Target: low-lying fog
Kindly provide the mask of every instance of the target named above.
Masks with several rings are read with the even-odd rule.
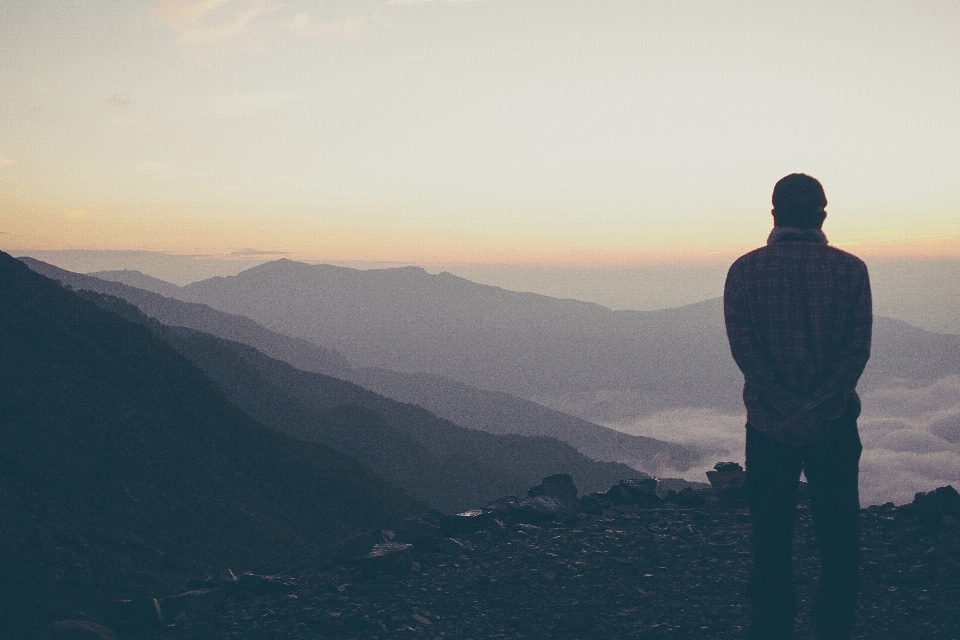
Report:
[[[858,423],[864,450],[861,462],[860,495],[863,506],[891,501],[900,504],[912,501],[915,493],[950,484],[960,487],[960,376],[951,376],[925,386],[890,385],[861,394],[864,409]],[[684,408],[657,413],[628,424],[610,423],[605,425],[630,434],[648,436],[698,447],[707,452],[701,465],[684,471],[665,467],[656,470],[657,475],[678,477],[705,482],[705,473],[716,461],[727,460],[744,463],[744,416],[724,414],[712,409]]]

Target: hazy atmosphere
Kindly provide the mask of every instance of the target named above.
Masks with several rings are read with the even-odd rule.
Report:
[[[655,261],[729,259],[761,241],[769,225],[769,189],[785,173],[804,170],[824,182],[830,202],[827,232],[834,243],[870,256],[958,256],[960,176],[960,61],[956,48],[960,8],[949,2],[877,2],[866,6],[837,2],[694,3],[393,0],[382,1],[156,0],[124,3],[93,1],[7,3],[0,4],[0,241],[6,250],[74,249],[149,250],[240,256],[267,252],[303,260],[425,263],[630,264]]]
[[[960,576],[960,1],[884,0],[0,0],[0,638],[389,640],[485,638],[556,640],[811,638],[958,640]]]
[[[684,3],[395,0],[363,1],[166,0],[142,2],[5,2],[0,10],[0,248],[82,273],[132,269],[180,286],[241,271],[279,258],[360,269],[418,265],[433,275],[449,272],[476,283],[644,312],[709,301],[720,295],[727,266],[738,254],[762,244],[769,229],[771,185],[784,174],[802,170],[821,179],[829,200],[825,230],[832,243],[866,258],[874,278],[875,311],[934,333],[960,334],[960,60],[957,52],[960,6],[945,2]],[[959,480],[957,375],[944,369],[944,377],[882,375],[864,394],[864,502],[911,499],[912,492]],[[582,395],[500,389],[623,431],[711,450],[698,466],[668,470],[698,481],[717,455],[742,461],[743,410],[693,401],[606,416]],[[348,351],[344,355],[358,366],[387,365]],[[296,329],[323,348],[319,335]]]

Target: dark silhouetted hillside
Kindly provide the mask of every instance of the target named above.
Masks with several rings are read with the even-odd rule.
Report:
[[[80,292],[134,320],[147,324],[199,367],[226,392],[227,397],[258,420],[301,439],[318,442],[355,457],[398,486],[446,511],[459,510],[501,495],[522,492],[536,479],[556,473],[570,473],[586,491],[605,486],[624,478],[643,475],[624,465],[591,461],[570,446],[553,438],[498,435],[464,428],[439,418],[418,406],[399,403],[342,380],[295,369],[289,364],[269,358],[250,347],[186,329],[165,327],[144,317],[138,310],[121,300]]]
[[[593,459],[618,462],[655,474],[662,465],[676,469],[685,469],[702,458],[700,453],[688,447],[651,438],[626,434],[506,393],[482,390],[451,379],[429,374],[400,373],[379,369],[364,368],[352,371],[351,379],[366,388],[394,399],[418,405],[445,419],[466,427],[501,434],[515,434],[549,436],[571,444],[579,451]]]
[[[96,606],[105,599],[149,593],[187,576],[228,568],[275,571],[355,532],[393,522],[425,507],[353,459],[326,447],[299,441],[260,424],[230,402],[198,368],[153,333],[83,299],[0,252],[0,608],[0,629]]]

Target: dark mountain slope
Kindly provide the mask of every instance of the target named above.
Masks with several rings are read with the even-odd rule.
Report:
[[[342,355],[309,342],[273,332],[244,316],[226,313],[201,304],[187,302],[129,285],[64,270],[44,262],[22,256],[21,261],[36,272],[76,289],[85,289],[122,298],[139,308],[142,312],[166,325],[186,327],[249,345],[272,357],[286,361],[301,369],[342,377],[351,370],[350,364]],[[167,286],[165,290],[177,290],[176,285],[157,280]],[[132,272],[106,272],[130,276]]]
[[[568,445],[552,438],[498,435],[467,429],[441,419],[418,406],[399,403],[345,381],[296,369],[286,363],[268,358],[250,347],[186,329],[165,327],[147,319],[135,308],[118,299],[99,298],[99,302],[136,321],[145,323],[201,368],[227,394],[228,398],[260,421],[302,439],[320,442],[355,457],[414,495],[448,511],[462,509],[502,495],[521,493],[545,476],[563,472],[570,473],[584,491],[607,487],[620,479],[643,475],[623,465],[591,461]],[[97,294],[80,292],[95,299]]]
[[[166,325],[181,326],[248,345],[273,358],[285,361],[299,369],[349,380],[363,387],[399,401],[420,405],[438,416],[465,427],[500,434],[535,435],[550,436],[571,444],[584,454],[596,460],[619,462],[655,473],[660,463],[668,463],[674,468],[684,468],[700,455],[686,447],[653,439],[625,434],[560,412],[521,398],[503,393],[485,391],[457,381],[429,374],[407,374],[378,369],[353,369],[341,355],[303,340],[273,332],[244,317],[217,311],[205,305],[168,298],[123,284],[67,271],[30,258],[21,258],[31,269],[78,289],[86,289],[119,297],[135,305],[144,313]],[[117,271],[104,274],[119,280],[151,284],[149,277],[139,278],[136,271]],[[177,286],[159,281],[152,286],[167,291],[179,291]]]
[[[359,530],[385,525],[424,507],[352,459],[324,446],[301,442],[258,423],[234,405],[193,364],[144,327],[129,322],[82,299],[0,251],[0,572],[0,628],[97,606],[103,599],[142,594],[172,585],[181,575],[196,575],[230,566],[235,569],[277,570]]]
[[[684,469],[701,459],[701,454],[685,446],[619,432],[506,393],[482,390],[450,379],[429,374],[400,373],[379,369],[355,369],[350,378],[363,387],[397,400],[418,405],[443,418],[465,427],[500,434],[516,434],[549,436],[571,444],[579,451],[593,459],[620,462],[655,475],[661,466]]]

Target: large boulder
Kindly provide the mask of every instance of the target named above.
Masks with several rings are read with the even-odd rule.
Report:
[[[741,465],[735,462],[717,462],[713,471],[707,471],[706,474],[716,496],[721,497],[740,497],[744,491],[746,480],[746,475],[744,470]]]
[[[572,478],[569,474],[562,473],[544,477],[540,485],[528,489],[528,498],[534,498],[540,496],[548,496],[555,499],[569,509],[575,509],[578,505],[578,490]]]
[[[954,523],[960,520],[960,494],[951,484],[926,493],[920,492],[916,494],[913,502],[906,507],[919,521],[934,526],[949,523]]]

